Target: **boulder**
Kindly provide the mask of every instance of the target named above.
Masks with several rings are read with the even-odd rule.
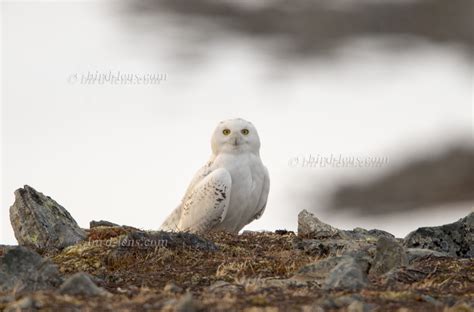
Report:
[[[360,240],[352,239],[329,239],[325,240],[315,239],[302,239],[294,241],[294,248],[299,249],[303,251],[307,254],[318,257],[330,257],[346,255],[350,255],[356,253],[360,251],[370,251],[371,249],[375,249],[375,241]]]
[[[311,213],[306,210],[302,210],[298,215],[298,236],[304,238],[320,239],[335,238],[341,238],[345,237],[342,231],[327,224],[321,221]]]
[[[61,284],[62,280],[59,274],[57,267],[48,260],[44,259],[37,253],[25,247],[18,246],[9,248],[6,252],[0,259],[0,291],[9,291],[24,292],[55,288]]]
[[[42,251],[50,249],[61,249],[77,243],[86,238],[86,233],[78,225],[65,208],[49,197],[44,195],[30,187],[26,185],[15,191],[15,202],[10,208],[10,218],[16,239],[20,245],[30,247],[38,251]]]
[[[315,282],[320,285],[323,283],[331,271],[333,269],[334,269],[343,258],[344,257],[328,257],[328,258],[316,261],[307,265],[306,265],[299,269],[297,273],[291,278],[298,281],[309,282]]]
[[[6,245],[0,245],[0,257],[4,255],[8,250],[12,248],[16,247],[18,246]]]
[[[395,238],[395,236],[390,233],[387,232],[382,230],[376,229],[367,230],[362,228],[356,228],[351,231],[344,231],[348,236],[354,239],[360,239],[360,240],[364,239],[368,240],[373,239],[378,239],[382,237],[389,238]]]
[[[301,268],[291,279],[300,282],[314,282],[326,289],[333,290],[356,290],[364,287],[367,283],[367,269],[368,271],[370,257],[367,252],[361,251],[360,252],[349,255],[334,257],[329,257],[325,259],[318,260]]]
[[[105,290],[95,285],[95,284],[91,279],[87,273],[80,272],[75,274],[70,277],[61,285],[59,289],[59,293],[64,295],[65,294],[75,296],[102,296],[110,294]]]
[[[344,256],[339,262],[329,273],[323,284],[323,289],[332,290],[348,290],[352,291],[361,289],[367,285],[367,272],[368,264],[361,264],[358,260],[353,257],[348,256]]]
[[[396,239],[393,235],[385,231],[376,229],[368,230],[357,228],[353,230],[340,230],[322,222],[311,213],[303,209],[298,216],[298,239],[294,241],[294,247],[302,250],[306,253],[314,256],[325,257],[349,255],[365,250],[374,249],[377,242],[380,238]]]
[[[407,265],[408,261],[405,248],[395,239],[391,238],[381,237],[378,241],[376,246],[375,257],[373,261],[370,269],[370,273],[378,275],[386,273],[393,269],[398,267]]]
[[[408,234],[404,240],[404,245],[409,248],[416,248],[429,249],[445,253],[451,256],[457,257],[472,258],[474,257],[474,212],[471,212],[469,215],[453,223],[435,227],[422,227]]]

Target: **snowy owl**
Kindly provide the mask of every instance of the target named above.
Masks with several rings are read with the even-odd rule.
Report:
[[[258,134],[252,123],[242,119],[233,119],[220,122],[214,132],[211,140],[212,154],[209,160],[194,176],[179,206],[175,208],[162,225],[160,229],[166,231],[183,231],[199,233],[217,230],[221,230],[234,233],[238,233],[243,227],[262,215],[266,206],[270,183],[268,171],[261,161],[259,153],[260,141]]]

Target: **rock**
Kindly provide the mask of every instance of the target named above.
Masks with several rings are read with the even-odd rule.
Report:
[[[103,220],[97,221],[92,220],[94,221],[90,221],[89,226],[92,230],[92,228],[101,227],[119,227],[120,225],[107,221]]]
[[[301,268],[298,271],[292,278],[293,279],[299,281],[304,281],[309,282],[307,281],[315,282],[321,285],[327,277],[331,271],[339,264],[343,257],[331,257],[316,261]]]
[[[25,297],[23,298],[10,304],[5,308],[4,312],[9,312],[28,311],[33,311],[37,310],[35,301],[30,297]]]
[[[282,230],[275,230],[275,234],[280,235],[294,235],[294,232],[293,231],[289,231],[285,229],[280,229]]]
[[[361,250],[367,250],[372,248],[381,237],[394,239],[393,235],[384,231],[375,229],[371,230],[367,230],[360,228],[356,228],[350,231],[337,229],[320,221],[312,214],[304,210],[299,214],[298,233],[298,238],[294,242],[294,247],[302,250],[308,254],[315,256],[322,257],[349,255],[355,252],[356,253]]]
[[[253,235],[264,234],[268,234],[273,233],[272,231],[264,230],[245,230],[240,234],[243,235],[248,235],[252,236]]]
[[[9,291],[24,292],[55,288],[61,284],[62,280],[56,266],[52,264],[49,260],[44,259],[37,253],[24,247],[19,246],[10,248],[0,259],[0,291]]]
[[[301,268],[291,279],[302,282],[314,282],[326,289],[346,289],[353,290],[358,289],[366,285],[367,282],[366,273],[369,266],[369,262],[365,253],[362,251],[351,256],[347,255],[348,256],[331,257],[314,262]]]
[[[184,248],[190,248],[202,251],[217,251],[218,249],[214,243],[200,237],[195,234],[183,232],[169,232],[159,231],[155,232],[133,231],[126,235],[126,237],[120,241],[119,248],[126,248],[135,247],[139,249],[153,249],[157,247],[162,247],[171,249]]]
[[[408,263],[411,263],[421,258],[430,257],[451,257],[446,253],[428,249],[414,248],[407,248],[406,252]]]
[[[376,240],[372,239],[369,240],[365,239],[328,239],[324,240],[318,239],[299,239],[294,241],[294,248],[302,250],[306,253],[313,256],[322,257],[329,257],[347,255],[363,250],[375,249]]]
[[[398,267],[408,265],[408,260],[406,254],[405,248],[396,240],[392,238],[381,237],[377,243],[375,257],[373,261],[372,265],[370,269],[370,273],[378,275],[386,273],[391,270]]]
[[[0,245],[0,257],[4,255],[8,250],[12,248],[16,247],[18,246],[6,245]]]
[[[86,233],[78,225],[65,208],[49,197],[38,192],[25,184],[25,186],[15,191],[15,202],[10,208],[10,218],[15,236],[20,245],[31,247],[39,251],[43,251],[49,249],[60,249],[77,243],[86,238]]]
[[[334,238],[341,238],[345,237],[342,231],[327,224],[322,222],[311,213],[306,210],[302,210],[298,215],[298,236],[305,238],[321,239]]]
[[[420,228],[408,234],[404,241],[404,246],[411,248],[416,248],[429,249],[446,253],[451,256],[457,257],[474,258],[474,212],[471,212],[469,215],[453,223],[435,227],[426,227]]]
[[[377,239],[382,237],[389,238],[395,238],[395,236],[385,231],[376,229],[368,230],[361,228],[356,228],[351,231],[345,231],[345,233],[349,236],[354,239]]]
[[[195,302],[193,298],[191,293],[186,293],[183,297],[182,296],[176,304],[175,309],[176,312],[192,312],[197,311],[196,303]]]
[[[332,290],[357,290],[362,288],[367,285],[367,272],[368,264],[364,265],[364,266],[358,261],[354,258],[349,256],[344,256],[334,268],[330,271],[328,276],[325,280],[323,284],[323,289]]]
[[[112,245],[112,249],[108,254],[105,261],[107,264],[112,266],[119,265],[126,259],[136,258],[137,254],[147,254],[151,252],[156,252],[159,248],[163,252],[167,251],[188,249],[209,252],[214,252],[218,250],[218,247],[212,242],[200,237],[195,234],[183,232],[170,232],[158,231],[154,232],[132,231]]]
[[[110,294],[105,290],[95,285],[89,276],[89,275],[83,272],[80,272],[75,274],[70,277],[61,285],[59,289],[59,293],[64,295],[81,296],[102,296]]]

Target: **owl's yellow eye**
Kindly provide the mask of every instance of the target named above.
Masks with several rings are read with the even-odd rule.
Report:
[[[227,136],[228,135],[232,132],[228,129],[224,129],[222,132],[223,134]]]
[[[249,134],[249,130],[247,129],[242,129],[241,132],[243,135],[248,135]]]

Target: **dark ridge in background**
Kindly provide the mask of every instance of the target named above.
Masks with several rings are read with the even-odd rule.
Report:
[[[474,50],[473,18],[474,1],[465,0],[373,1],[263,1],[250,4],[249,2],[201,0],[190,1],[182,0],[143,0],[128,3],[132,14],[154,16],[158,19],[162,13],[173,17],[177,24],[197,33],[203,42],[215,40],[222,40],[237,35],[258,39],[277,39],[272,46],[276,55],[283,55],[294,59],[334,53],[334,49],[339,47],[348,41],[360,37],[371,37],[395,39],[390,42],[390,48],[394,50],[402,50],[411,46],[414,38],[422,43],[427,42],[453,47],[465,53],[471,60]]]
[[[416,209],[428,208],[434,206],[454,204],[458,202],[469,201],[474,201],[474,149],[467,147],[458,146],[452,148],[441,155],[436,157],[427,156],[422,159],[416,159],[387,174],[367,183],[357,183],[339,187],[332,196],[330,210],[351,210],[361,215],[385,214],[392,212],[401,212]]]

